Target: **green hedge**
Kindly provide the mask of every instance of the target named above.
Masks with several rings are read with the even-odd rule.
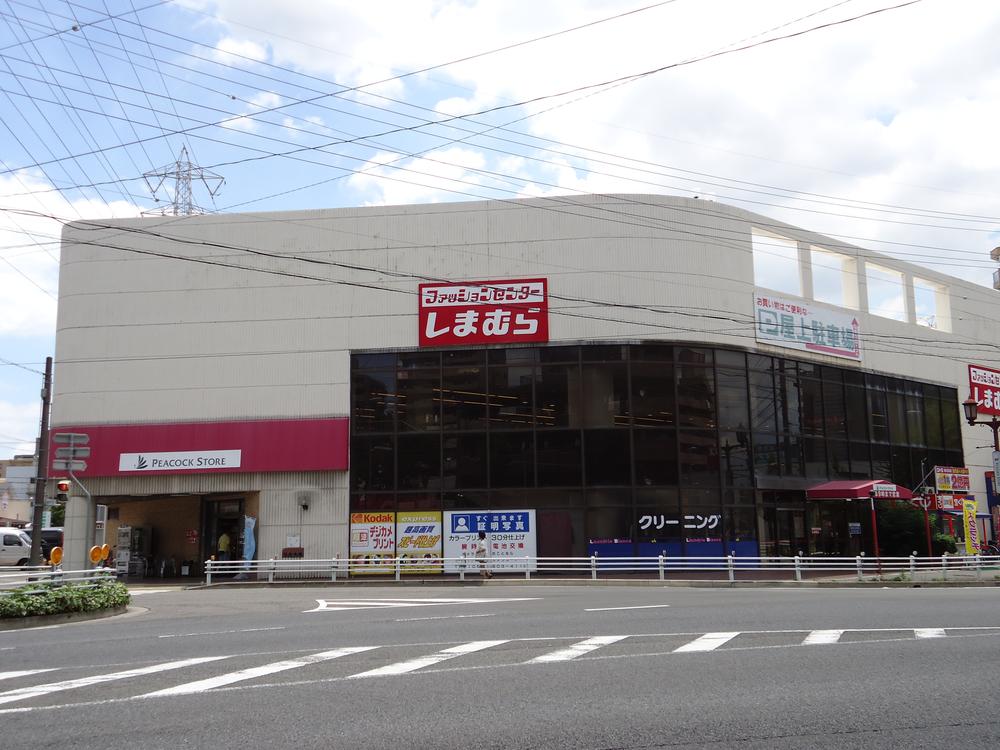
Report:
[[[95,585],[39,583],[26,585],[0,597],[0,619],[79,612],[86,612],[125,606],[130,603],[130,595],[126,586],[117,582],[103,582]]]

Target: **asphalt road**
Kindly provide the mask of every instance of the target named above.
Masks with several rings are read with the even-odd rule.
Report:
[[[935,748],[1000,747],[997,680],[1000,663],[1000,588],[900,589],[700,589],[608,586],[490,585],[457,586],[301,587],[140,591],[133,599],[138,611],[108,620],[0,633],[0,734],[3,748],[506,748]]]

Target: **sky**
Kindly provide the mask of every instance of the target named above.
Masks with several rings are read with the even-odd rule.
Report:
[[[984,285],[983,297],[993,294],[990,249],[998,244],[1000,78],[1000,3],[988,0],[369,0],[8,0],[0,8],[0,436],[0,458],[31,452],[39,429],[43,361],[54,353],[61,223],[80,218],[126,217],[172,208],[171,182],[157,176],[186,154],[206,178],[195,182],[193,202],[205,212],[266,211],[617,192],[694,196],[740,207]]]

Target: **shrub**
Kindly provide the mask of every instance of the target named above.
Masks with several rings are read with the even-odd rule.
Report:
[[[74,612],[86,612],[125,606],[130,603],[130,595],[126,586],[117,582],[103,582],[95,585],[46,583],[29,584],[15,589],[8,594],[0,596],[0,618],[8,618],[58,614]]]
[[[933,536],[933,544],[935,555],[939,556],[944,552],[952,554],[957,552],[957,545],[955,537],[947,534],[938,532]]]

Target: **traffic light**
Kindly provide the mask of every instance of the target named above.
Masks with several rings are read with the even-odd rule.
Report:
[[[64,504],[68,502],[71,484],[69,480],[58,480],[56,484],[56,502],[60,504]]]

